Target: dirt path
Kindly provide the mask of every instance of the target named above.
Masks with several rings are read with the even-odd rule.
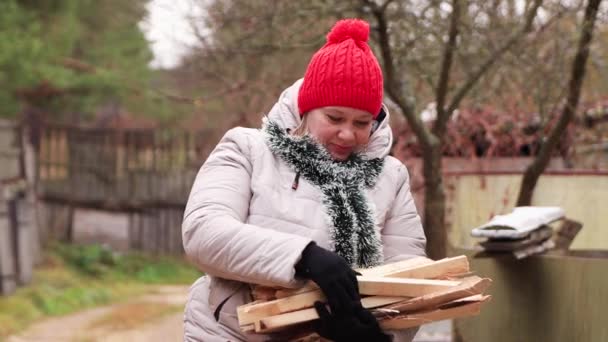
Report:
[[[187,298],[188,286],[158,286],[152,293],[138,297],[126,302],[79,312],[70,315],[49,319],[36,323],[20,334],[8,338],[6,342],[31,342],[35,341],[70,342],[156,342],[181,341],[183,337],[182,311]],[[444,321],[423,326],[416,337],[415,342],[451,342],[450,322]]]
[[[79,312],[69,315],[45,320],[34,324],[20,334],[9,337],[6,342],[54,341],[63,342],[83,342],[102,341],[106,342],[133,341],[148,341],[153,342],[182,341],[182,310],[187,298],[188,286],[159,286],[152,293],[135,298],[126,302]]]

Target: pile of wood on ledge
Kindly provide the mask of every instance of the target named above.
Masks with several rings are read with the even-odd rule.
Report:
[[[491,298],[483,293],[491,283],[491,279],[472,275],[466,255],[435,261],[420,257],[367,269],[360,269],[361,276],[357,277],[363,306],[371,310],[383,329],[405,329],[436,321],[470,316],[479,314],[482,304]],[[300,289],[280,289],[258,286],[253,289],[254,302],[238,307],[237,311],[240,327],[244,332],[265,334],[290,330],[308,330],[302,327],[310,327],[310,322],[319,318],[313,306],[316,301],[326,301],[325,297],[314,283],[310,282]]]
[[[545,207],[525,206],[523,207],[515,207],[511,213],[500,215],[496,215],[488,222],[472,230],[471,235],[477,238],[486,238],[478,244],[482,247],[483,252],[474,257],[479,257],[499,253],[506,253],[511,254],[517,259],[521,259],[555,249],[563,251],[568,249],[573,240],[581,229],[583,224],[566,218],[564,210],[559,207]],[[555,233],[550,224],[561,220],[561,224]]]

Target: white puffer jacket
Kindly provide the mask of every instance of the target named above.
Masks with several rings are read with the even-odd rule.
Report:
[[[297,190],[291,189],[296,174],[284,161],[270,151],[262,132],[256,129],[234,128],[227,132],[201,168],[196,178],[186,207],[182,229],[184,247],[188,256],[207,276],[202,277],[192,286],[184,317],[185,341],[268,341],[268,336],[244,336],[239,329],[236,314],[236,307],[251,301],[248,283],[272,286],[296,287],[302,284],[295,276],[294,266],[300,259],[302,250],[312,241],[325,248],[331,248],[329,221],[322,200],[322,192],[304,178],[300,179]],[[384,166],[375,186],[366,193],[381,239],[385,263],[392,262],[424,254],[425,236],[410,192],[408,172],[402,163],[387,155],[393,142],[387,116],[371,136],[370,142],[364,154],[365,158],[385,158]],[[297,106],[297,95],[301,79],[284,92],[267,117],[283,128],[296,128],[300,121]],[[395,341],[410,341],[416,329],[395,333]]]

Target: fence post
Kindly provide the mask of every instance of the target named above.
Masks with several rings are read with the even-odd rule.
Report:
[[[25,182],[17,182],[12,184],[3,186],[2,193],[2,199],[0,213],[0,237],[3,242],[0,249],[0,259],[3,277],[6,281],[7,293],[12,292],[17,285],[25,285],[31,282],[33,275],[33,268],[34,262],[32,252],[33,236],[32,232],[34,227],[31,224],[32,210],[26,206],[27,202],[25,199]],[[3,283],[3,293],[5,292]]]
[[[36,230],[34,215],[34,208],[31,201],[27,197],[25,185],[19,188],[15,188],[15,193],[13,193],[10,201],[9,210],[15,242],[15,249],[14,253],[17,261],[16,268],[17,281],[18,285],[25,285],[30,283],[33,277],[33,268],[35,255],[33,250],[38,240],[38,235],[35,234]]]
[[[17,275],[16,268],[17,262],[15,254],[15,238],[13,234],[13,225],[11,221],[11,193],[8,189],[21,179],[21,145],[18,126],[16,123],[6,120],[0,120],[0,166],[0,207],[0,294],[6,295],[11,293],[17,288]]]
[[[0,182],[0,265],[0,294],[7,295],[15,291],[16,287],[16,281],[15,262],[13,250],[13,239],[9,217],[8,203],[5,198],[4,188]]]
[[[29,212],[22,216],[23,218],[28,217],[29,243],[27,249],[28,253],[28,257],[32,258],[34,263],[39,263],[42,259],[42,255],[40,235],[40,228],[37,217],[37,197],[39,174],[39,170],[38,166],[40,162],[39,157],[40,146],[42,138],[42,130],[40,126],[40,122],[26,122],[21,128],[21,152],[23,156],[23,169],[22,174],[25,178],[27,184],[25,188],[25,197],[23,201],[25,207]]]

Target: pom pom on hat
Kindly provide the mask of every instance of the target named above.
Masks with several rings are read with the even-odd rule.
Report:
[[[327,35],[327,43],[313,55],[305,73],[303,82],[298,92],[298,107],[301,116],[314,109],[329,106],[340,106],[354,108],[369,112],[375,119],[380,112],[383,95],[383,81],[382,72],[377,60],[367,43],[369,36],[370,28],[368,23],[359,19],[345,19],[337,22]]]
[[[370,31],[368,23],[362,20],[358,19],[345,19],[347,20],[342,20],[335,24],[335,25],[327,35],[327,42],[331,44],[338,43],[351,38],[357,41],[363,42],[367,42],[369,38],[369,33]]]

